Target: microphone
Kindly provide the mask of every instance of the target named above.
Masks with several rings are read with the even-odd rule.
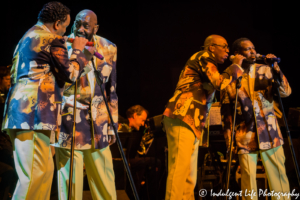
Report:
[[[264,60],[265,58],[269,61],[274,62],[278,62],[278,63],[282,60],[279,58],[266,58],[266,56],[265,55],[261,55],[257,53],[256,56],[257,59],[260,60]]]
[[[278,62],[278,63],[282,60],[279,58],[267,58],[265,57],[267,56],[263,55],[257,53],[256,55],[256,59],[259,60],[264,60],[265,58],[270,61],[273,62]],[[230,61],[233,61],[235,57],[235,55],[231,55],[229,58]]]
[[[235,55],[231,55],[229,58],[230,61],[233,61],[235,57]]]
[[[95,51],[93,55],[98,58],[98,59],[103,60],[104,58],[101,54]],[[72,43],[74,42],[74,38],[69,38],[68,36],[67,42]],[[94,46],[94,42],[88,42],[87,41],[86,46]]]
[[[101,60],[105,59],[104,58],[101,54],[95,51],[94,54],[94,56]]]
[[[72,43],[74,42],[74,38],[69,38],[68,36],[67,42]],[[94,42],[88,42],[87,41],[86,46],[94,46]]]

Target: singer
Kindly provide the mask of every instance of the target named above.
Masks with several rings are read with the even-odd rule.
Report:
[[[194,199],[194,189],[196,184],[197,174],[197,168],[198,148],[200,146],[208,147],[208,134],[203,132],[203,128],[214,97],[215,91],[221,87],[221,83],[225,80],[222,74],[220,75],[217,68],[218,64],[222,64],[227,59],[229,51],[227,42],[222,36],[216,35],[209,35],[204,42],[204,50],[198,52],[190,57],[182,71],[173,97],[169,101],[163,114],[164,118],[163,121],[167,136],[168,144],[168,173],[165,199]]]
[[[113,166],[111,152],[108,145],[112,144],[116,141],[112,125],[116,126],[117,131],[118,111],[118,100],[116,92],[116,71],[117,49],[116,45],[104,38],[96,35],[99,27],[97,24],[97,16],[92,10],[83,10],[77,14],[73,27],[73,33],[68,37],[73,38],[76,36],[85,38],[94,43],[96,51],[103,55],[104,59],[101,60],[95,57],[87,65],[92,66],[94,61],[95,68],[101,72],[101,78],[103,81],[103,87],[107,88],[106,93],[102,94],[99,86],[96,82],[94,74],[94,69],[79,79],[78,88],[72,85],[71,89],[64,92],[64,105],[62,112],[62,120],[61,129],[57,143],[55,144],[58,183],[59,199],[67,199],[67,195],[69,180],[70,152],[73,130],[73,120],[74,90],[77,89],[77,104],[74,159],[73,192],[73,198],[78,199],[82,199],[83,187],[83,163],[85,163],[85,167],[91,192],[93,199],[116,200],[116,193]],[[115,124],[111,124],[103,98],[104,94],[108,97],[110,108]],[[73,52],[70,42],[68,45],[69,52]]]
[[[65,82],[71,82],[76,79],[80,72],[88,62],[82,51],[88,39],[80,38],[76,38],[73,44],[72,59],[69,60],[67,50],[65,46],[65,41],[61,38],[70,22],[70,10],[65,6],[58,2],[51,2],[44,5],[38,16],[38,23],[29,29],[19,42],[14,53],[12,71],[12,84],[8,94],[5,112],[5,116],[2,129],[7,131],[10,136],[13,145],[15,166],[19,179],[12,199],[16,200],[29,199],[50,199],[50,192],[54,168],[50,146],[50,136],[51,132],[56,132],[61,119],[60,112],[63,91]]]
[[[287,80],[275,61],[274,66],[275,72],[273,72],[268,62],[265,64],[256,64],[256,51],[254,46],[250,40],[246,38],[241,38],[234,41],[232,49],[235,55],[232,65],[236,65],[240,67],[243,72],[241,82],[241,87],[238,93],[238,100],[236,117],[235,138],[234,138],[241,168],[241,186],[243,193],[247,188],[247,191],[254,191],[258,194],[256,182],[256,170],[258,154],[260,155],[267,174],[270,191],[288,193],[289,191],[289,182],[286,175],[284,162],[285,158],[283,150],[283,138],[275,114],[273,105],[274,103],[272,86],[273,73],[279,73],[281,79],[280,88],[280,95],[285,98],[291,94],[291,89]],[[230,144],[234,107],[234,103],[236,95],[236,82],[231,82],[225,89],[221,91],[221,110],[223,123],[224,135],[228,149]],[[272,54],[268,54],[266,58],[277,58]],[[243,199],[251,199],[251,196],[243,196]],[[258,195],[252,197],[257,200]],[[280,199],[289,199],[287,196]],[[271,199],[278,199],[275,196]]]

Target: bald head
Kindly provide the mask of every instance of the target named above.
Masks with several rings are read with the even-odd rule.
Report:
[[[73,28],[74,34],[76,36],[80,37],[84,37],[88,39],[90,41],[92,41],[93,35],[97,32],[99,27],[97,24],[97,16],[93,11],[85,9],[79,12],[76,17]]]
[[[217,63],[222,64],[226,60],[228,56],[229,50],[227,42],[225,38],[219,35],[210,35],[205,39],[204,46],[204,50],[210,51],[214,56]]]
[[[92,25],[97,25],[97,16],[93,11],[86,9],[81,11],[76,15],[76,19],[74,20],[78,19],[82,19],[84,18],[85,20],[87,17],[90,22],[91,20]]]
[[[213,45],[211,44],[215,44],[220,40],[225,40],[225,38],[219,35],[211,35],[207,37],[204,42],[204,49],[207,50],[208,50],[209,46]]]

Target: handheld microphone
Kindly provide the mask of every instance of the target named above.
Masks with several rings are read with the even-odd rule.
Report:
[[[230,61],[233,61],[235,57],[235,55],[231,55],[229,58]]]
[[[94,42],[88,42],[87,41],[86,46],[94,46]],[[74,42],[74,38],[69,38],[68,37],[67,42],[72,43]]]
[[[101,54],[95,51],[93,55],[98,58],[98,59],[103,60],[104,58]],[[94,46],[94,42],[88,42],[87,41],[86,46]],[[69,38],[68,37],[67,42],[72,43],[74,42],[74,38]]]
[[[265,58],[270,61],[273,62],[278,62],[278,63],[282,60],[279,58],[267,58],[265,57],[267,56],[263,55],[257,53],[256,55],[256,59],[259,60],[264,60]],[[231,55],[229,58],[230,61],[233,61],[235,57],[235,55]]]
[[[270,61],[273,62],[278,62],[278,63],[282,60],[279,58],[266,58],[266,56],[265,55],[261,55],[257,53],[256,56],[257,59],[260,60],[264,60],[265,58]]]
[[[105,59],[104,58],[101,54],[95,51],[94,54],[94,56],[101,60]]]

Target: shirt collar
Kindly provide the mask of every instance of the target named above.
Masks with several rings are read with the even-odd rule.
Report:
[[[43,23],[39,21],[38,21],[36,25],[37,26],[41,28],[46,31],[51,32],[44,23]]]

